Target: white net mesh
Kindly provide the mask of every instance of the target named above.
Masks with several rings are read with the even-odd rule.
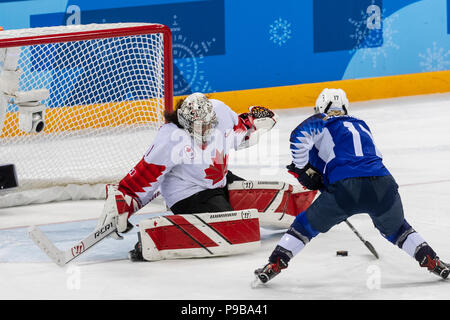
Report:
[[[156,131],[163,122],[164,102],[164,52],[163,37],[161,33],[154,34],[134,35],[78,41],[59,42],[21,47],[18,66],[21,71],[18,91],[47,89],[51,95],[42,102],[45,106],[44,117],[45,129],[38,133],[28,133],[19,129],[19,109],[9,95],[5,114],[0,137],[0,164],[15,163],[20,188],[0,191],[0,207],[30,203],[35,202],[28,200],[23,203],[17,203],[18,193],[30,190],[75,184],[88,185],[114,183],[124,176],[140,159],[152,141]],[[43,28],[18,31],[0,32],[0,52],[2,38],[15,38],[19,35],[47,35],[70,32],[74,27],[52,28]],[[90,28],[111,29],[114,25],[90,25],[75,28],[76,32]],[[0,62],[0,81],[2,67]]]

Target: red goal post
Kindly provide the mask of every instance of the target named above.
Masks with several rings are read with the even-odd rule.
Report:
[[[9,190],[0,190],[0,207],[68,199],[66,194],[60,199],[56,195],[61,188],[76,188],[77,198],[102,198],[104,184],[117,182],[142,156],[163,120],[164,110],[172,111],[173,105],[173,83],[172,38],[170,29],[166,25],[146,23],[118,23],[113,24],[93,24],[9,30],[0,31],[0,164],[13,163],[16,167],[20,187]],[[37,199],[33,194],[36,190],[39,195]],[[80,193],[80,187],[87,190]]]

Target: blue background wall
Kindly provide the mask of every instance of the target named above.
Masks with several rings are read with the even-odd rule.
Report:
[[[124,1],[60,0],[8,1],[0,0],[0,25],[7,29],[82,23],[139,22],[156,22],[168,25],[173,31],[175,95],[187,94],[193,91],[214,92],[270,87],[347,79],[364,78],[450,69],[450,25],[448,18],[450,0],[259,0],[186,0],[182,1],[166,0],[132,0]]]

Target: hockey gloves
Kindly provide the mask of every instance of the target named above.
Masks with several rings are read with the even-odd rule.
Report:
[[[251,106],[248,113],[243,113],[238,116],[243,120],[245,126],[249,129],[257,130],[261,129],[270,130],[276,123],[277,119],[277,115],[273,112],[267,108],[259,106]]]
[[[300,169],[297,168],[294,163],[292,163],[286,167],[289,173],[296,177],[299,182],[305,187],[310,190],[318,190],[324,187],[323,182],[322,175],[314,168],[308,163],[304,168]]]

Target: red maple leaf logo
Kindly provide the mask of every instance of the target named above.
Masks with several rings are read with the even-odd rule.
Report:
[[[208,179],[212,180],[213,185],[217,183],[222,180],[227,173],[227,156],[224,151],[220,152],[216,149],[216,154],[214,158],[212,158],[213,164],[211,165],[206,169],[204,171],[206,175],[205,178]]]

